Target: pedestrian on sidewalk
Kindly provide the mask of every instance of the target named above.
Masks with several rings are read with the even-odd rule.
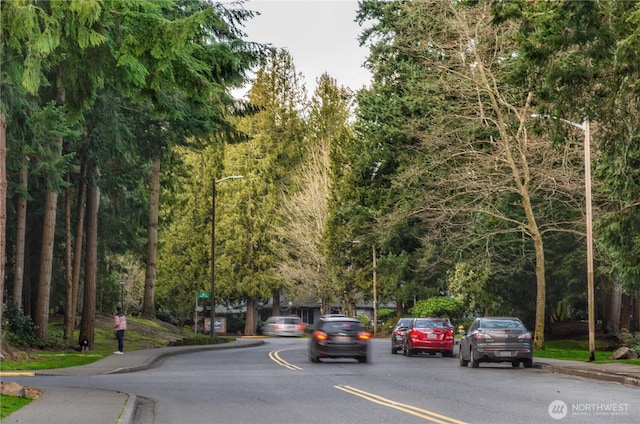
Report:
[[[114,325],[113,325],[118,343],[118,350],[113,354],[124,354],[123,349],[124,333],[127,328],[126,318],[122,310],[121,306],[117,306],[116,314],[114,317]]]

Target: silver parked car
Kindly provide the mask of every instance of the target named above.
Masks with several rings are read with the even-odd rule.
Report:
[[[519,367],[521,362],[525,368],[531,368],[533,364],[533,344],[532,335],[518,318],[510,317],[484,317],[475,319],[468,331],[461,340],[459,355],[460,366],[465,367],[470,363],[472,368],[478,368],[481,362],[510,362],[513,367]]]
[[[273,336],[292,336],[297,337],[303,335],[306,327],[301,318],[294,316],[272,316],[267,319],[262,331],[264,335]]]

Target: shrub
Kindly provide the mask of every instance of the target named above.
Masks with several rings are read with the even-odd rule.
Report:
[[[4,305],[2,326],[4,337],[6,342],[13,346],[28,347],[40,346],[41,344],[35,333],[37,328],[29,316],[24,315],[22,310],[18,307],[17,303],[9,302]]]
[[[418,317],[447,317],[453,320],[463,315],[463,306],[460,301],[454,298],[441,296],[442,297],[434,297],[417,302],[415,306],[410,311],[413,316]]]
[[[391,309],[383,308],[377,311],[377,316],[380,328],[387,329],[391,327],[395,324],[396,318],[396,311]]]
[[[227,320],[227,333],[234,334],[238,333],[243,333],[244,331],[245,325],[245,321],[243,318],[235,317],[228,317]]]
[[[178,321],[177,320],[173,315],[171,311],[166,309],[158,308],[156,311],[156,318],[164,322],[174,325],[178,325]]]
[[[357,318],[368,331],[371,331],[372,325],[372,321],[367,314],[358,314]]]
[[[634,351],[640,358],[640,332],[632,333],[625,329],[624,328],[618,336],[619,341],[621,346],[625,346],[629,348]]]

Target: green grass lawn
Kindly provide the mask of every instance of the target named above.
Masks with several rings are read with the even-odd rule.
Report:
[[[30,403],[33,399],[26,397],[20,397],[0,395],[0,420],[7,418],[11,413],[17,410]]]
[[[578,361],[589,361],[589,352],[588,341],[578,340],[553,340],[545,342],[545,349],[534,351],[534,358],[547,358]],[[614,360],[610,358],[615,350],[608,344],[596,341],[595,358],[595,363],[617,363],[621,362],[636,365],[640,365],[640,359],[636,359]]]
[[[63,368],[83,365],[94,362],[107,355],[103,353],[98,353],[70,351],[48,352],[50,351],[29,351],[30,360],[21,361],[2,361],[0,364],[0,370],[4,371],[25,370],[35,370]]]
[[[74,347],[42,350],[36,349],[27,349],[23,351],[27,358],[15,361],[0,361],[0,371],[53,369],[83,365],[94,362],[113,353],[117,348],[117,341],[111,325],[111,317],[101,317],[97,321],[94,331],[94,343],[93,350],[89,352],[81,352]],[[170,341],[187,337],[186,333],[176,328],[164,327],[156,321],[135,317],[127,317],[129,328],[125,334],[125,350],[139,350],[167,346]],[[49,327],[49,336],[51,340],[56,341],[61,345],[62,323],[57,321],[51,321]],[[73,342],[78,339],[79,333],[77,329],[72,338]]]

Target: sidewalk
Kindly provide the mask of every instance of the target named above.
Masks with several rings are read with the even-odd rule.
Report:
[[[55,424],[59,423],[72,424],[132,424],[135,417],[137,402],[136,395],[113,391],[82,388],[57,388],[46,390],[41,397],[7,417],[1,423]],[[111,355],[91,364],[76,367],[35,371],[35,375],[84,376],[130,372],[147,369],[154,363],[164,357],[181,354],[208,350],[240,348],[256,346],[262,344],[264,340],[247,338],[224,344],[212,345],[169,347],[128,352],[123,355]],[[548,370],[552,372],[619,383],[640,388],[640,366],[621,363],[598,364],[576,361],[567,361],[544,358],[534,358],[534,367]],[[2,381],[9,382],[12,375],[28,375],[20,372],[1,372]],[[87,417],[86,405],[91,405],[90,417]]]
[[[569,375],[601,380],[615,382],[640,388],[640,365],[633,365],[620,362],[616,363],[597,364],[588,362],[560,360],[548,358],[534,358],[534,367],[546,369],[556,373],[560,373]]]

